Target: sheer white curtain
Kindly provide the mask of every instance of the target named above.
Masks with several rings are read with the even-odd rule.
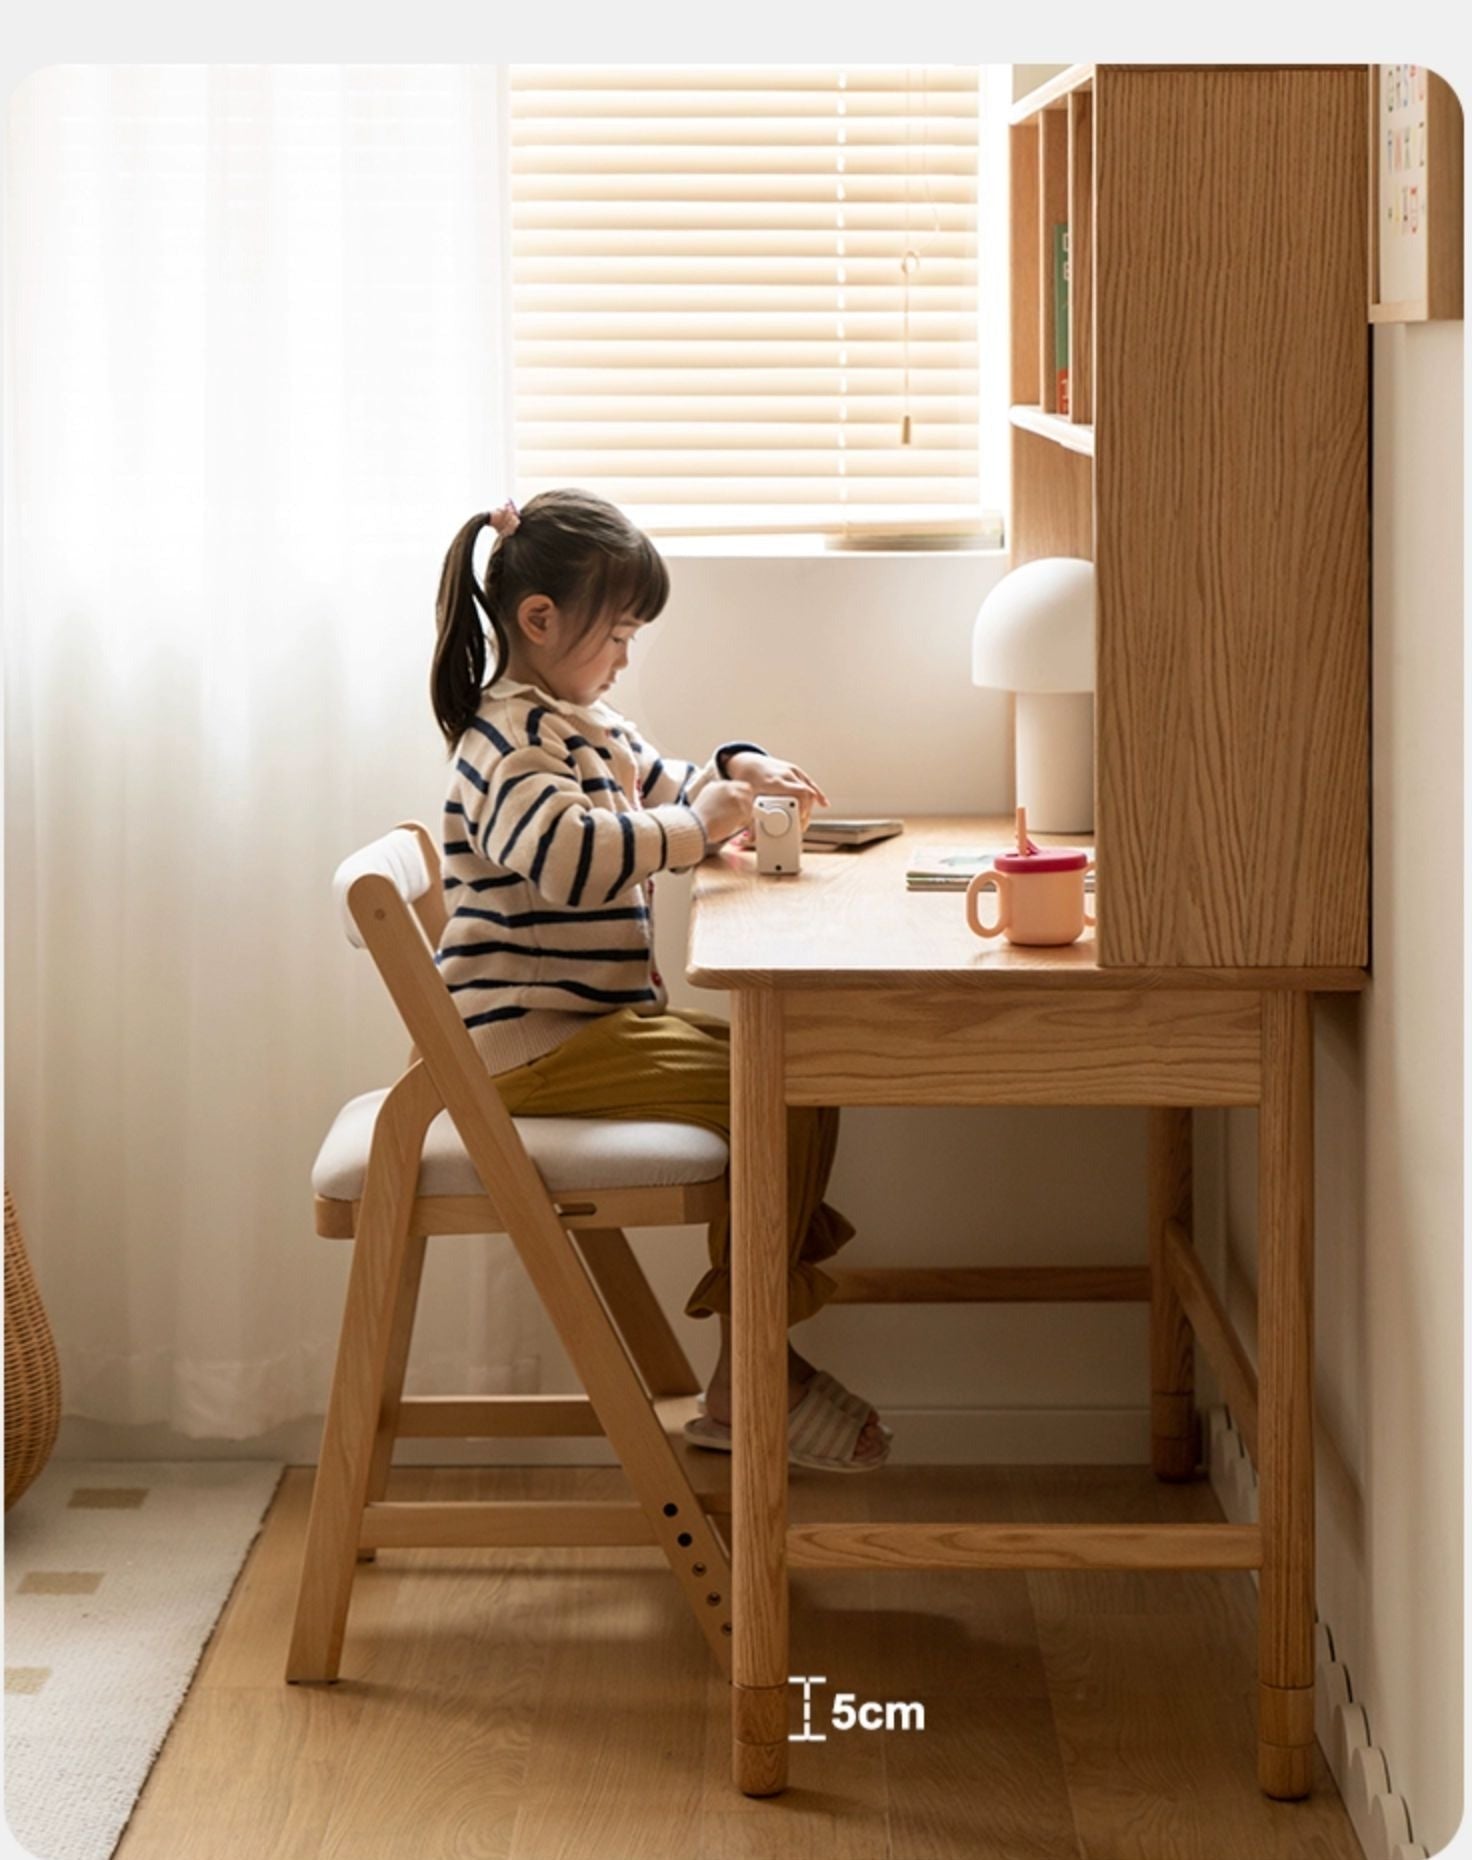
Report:
[[[8,136],[6,686],[6,1161],[60,1350],[67,1414],[241,1440],[323,1407],[340,1316],[348,1252],[311,1234],[308,1170],[339,1102],[396,1076],[407,1048],[368,959],[344,943],[329,906],[332,868],[353,847],[411,814],[437,825],[446,765],[427,697],[435,589],[444,548],[463,518],[506,495],[504,117],[501,76],[491,67],[88,67],[43,70],[13,95]],[[503,1243],[449,1241],[432,1257],[410,1387],[535,1388],[547,1332]]]

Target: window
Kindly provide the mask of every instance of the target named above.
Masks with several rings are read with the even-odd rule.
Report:
[[[982,232],[1002,185],[1008,67],[940,66],[511,67],[514,373],[517,478],[523,497],[555,483],[578,483],[610,497],[656,533],[786,529],[864,535],[949,530],[999,540],[1001,438],[984,445],[982,430],[1006,434],[1002,262],[981,263]]]

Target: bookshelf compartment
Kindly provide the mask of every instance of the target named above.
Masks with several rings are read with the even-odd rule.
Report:
[[[1093,66],[1075,66],[1041,88],[1014,110],[1010,134],[1010,298],[1011,318],[1010,391],[1017,422],[1046,437],[1058,437],[1048,422],[1026,421],[1025,409],[1062,418],[1081,428],[1091,427],[1094,371],[1093,156]],[[1059,228],[1067,242],[1067,279],[1060,279]],[[1091,449],[1092,435],[1062,441],[1082,452]]]
[[[1095,66],[1089,62],[1071,66],[1037,87],[1015,102],[1009,116],[1009,122],[1014,125],[1034,123],[1042,111],[1062,103],[1077,91],[1091,89],[1094,80]]]
[[[1094,450],[1094,427],[1062,415],[1046,412],[1038,406],[1022,404],[1010,407],[1009,416],[1012,425],[1060,445],[1074,452],[1092,457]]]
[[[1012,502],[1008,538],[1012,568],[1044,556],[1094,558],[1093,460],[1015,423],[1012,430]],[[1056,425],[1067,427],[1067,422],[1051,415]]]

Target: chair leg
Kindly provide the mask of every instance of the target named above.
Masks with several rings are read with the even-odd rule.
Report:
[[[1170,1107],[1149,1109],[1148,1162],[1148,1208],[1150,1283],[1151,1466],[1158,1479],[1177,1481],[1195,1478],[1200,1443],[1194,1396],[1194,1334],[1167,1271],[1165,1244],[1167,1223],[1178,1222],[1189,1233],[1192,1228],[1192,1114],[1189,1108]]]
[[[441,1102],[422,1071],[406,1074],[402,1092],[384,1104],[370,1157],[324,1434],[314,1486],[286,1675],[289,1682],[331,1681],[337,1678],[383,1394],[406,1278],[406,1259],[423,1137]]]
[[[403,1278],[396,1307],[366,1497],[367,1504],[380,1503],[385,1497],[395,1443],[407,1364],[411,1346],[428,1237],[421,1234],[410,1236],[405,1251]],[[375,1548],[359,1548],[355,1558],[360,1564],[377,1560]]]
[[[698,1394],[702,1386],[621,1229],[599,1230],[572,1230],[587,1266],[653,1399]]]
[[[671,1442],[597,1288],[591,1271],[544,1192],[526,1198],[508,1225],[515,1246],[597,1415],[720,1670],[729,1676],[732,1644],[731,1560],[690,1480],[681,1455]]]

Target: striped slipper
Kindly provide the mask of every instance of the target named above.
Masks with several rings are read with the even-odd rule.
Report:
[[[822,1370],[816,1372],[809,1384],[821,1383],[826,1389],[831,1398],[848,1412],[856,1416],[862,1425],[874,1407],[873,1403],[851,1391],[829,1372]],[[878,1431],[889,1441],[893,1439],[892,1431],[881,1422],[877,1422]]]
[[[850,1392],[825,1370],[811,1377],[801,1398],[789,1412],[789,1464],[810,1469],[846,1473],[862,1473],[879,1469],[889,1458],[893,1434],[880,1423],[883,1451],[873,1458],[856,1462],[852,1456],[872,1404]],[[713,1450],[731,1452],[731,1428],[704,1414],[685,1423],[684,1435],[696,1445]]]

